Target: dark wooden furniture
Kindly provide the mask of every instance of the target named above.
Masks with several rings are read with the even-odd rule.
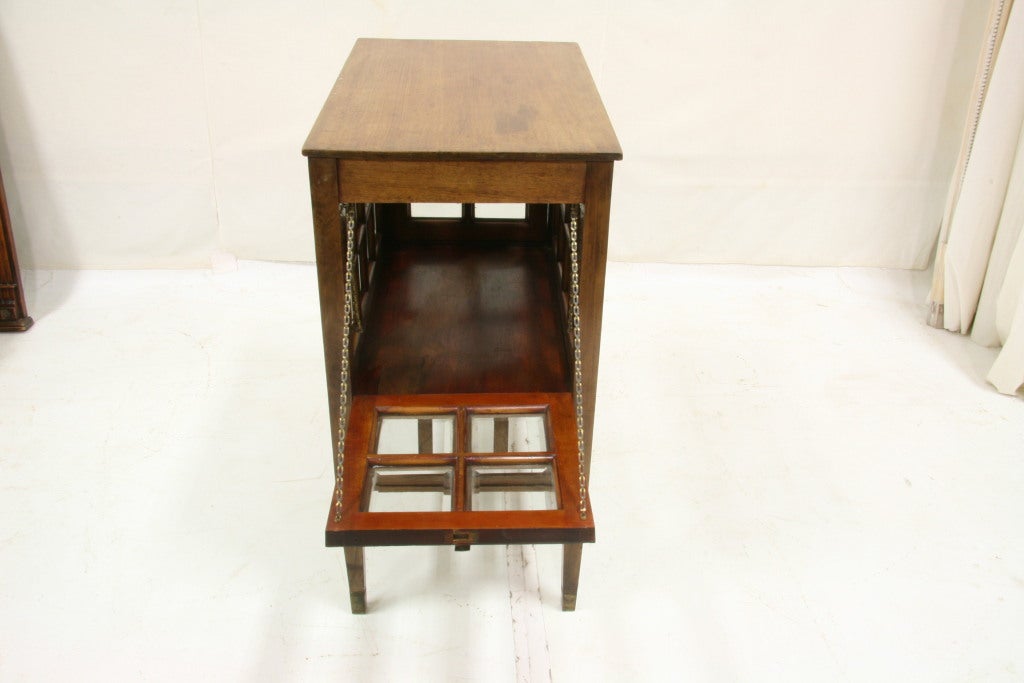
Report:
[[[594,523],[587,491],[594,417],[612,171],[621,150],[578,46],[572,43],[370,40],[357,41],[302,150],[308,158],[336,483],[326,530],[327,545],[344,547],[353,613],[366,611],[363,548],[376,545],[447,544],[460,551],[482,543],[563,543],[563,610],[575,607],[582,543],[594,541]],[[483,217],[493,203],[518,205],[519,216]],[[450,204],[447,217],[420,203]]]
[[[0,332],[9,331],[25,331],[33,324],[33,320],[28,316],[16,253],[6,197],[2,177],[0,175],[0,221],[2,225],[0,232]]]

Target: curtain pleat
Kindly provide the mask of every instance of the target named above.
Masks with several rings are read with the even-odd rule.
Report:
[[[936,254],[929,323],[952,331],[971,334],[981,344],[1004,346],[987,379],[1001,392],[1014,394],[1024,381],[1024,188],[1024,10],[1019,2],[1015,8],[1010,0],[993,0],[988,39],[979,61],[974,92],[975,106],[966,126],[957,169],[950,190]]]
[[[1003,348],[986,377],[1000,392],[1010,394],[1017,392],[1024,383],[1024,127],[1023,125],[1017,147],[1017,155],[993,250],[992,259],[980,300],[972,336],[976,340],[987,345],[1002,344]]]
[[[1024,112],[1024,38],[1021,34],[1021,13],[1011,10],[1005,15],[1005,31],[993,62],[989,84],[985,90],[984,101],[955,203],[950,214],[947,243],[945,248],[943,325],[947,330],[966,333],[972,325],[986,274],[1013,165]]]

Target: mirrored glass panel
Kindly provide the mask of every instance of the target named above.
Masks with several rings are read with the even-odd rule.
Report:
[[[476,218],[487,219],[512,219],[523,220],[526,216],[526,204],[496,203],[479,203],[475,205],[474,214]]]
[[[412,203],[410,209],[412,218],[461,218],[462,214],[462,205],[458,203]]]
[[[469,488],[469,498],[472,510],[479,511],[553,510],[558,508],[553,468],[550,463],[535,465],[471,465],[468,469],[467,484]]]
[[[429,454],[452,453],[454,441],[454,415],[426,415],[418,416],[396,415],[381,415],[379,419],[378,436],[374,454]]]
[[[546,422],[544,413],[497,415],[472,415],[470,419],[470,451],[478,453],[541,452],[549,451],[545,426]]]
[[[370,477],[370,495],[367,509],[371,512],[446,512],[452,509],[453,468],[444,466],[418,467],[378,466],[373,468]]]

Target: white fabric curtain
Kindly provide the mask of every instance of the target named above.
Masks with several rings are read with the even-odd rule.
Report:
[[[1013,394],[1024,384],[1024,182],[1024,2],[1019,2],[1015,11],[1012,0],[993,0],[987,35],[976,74],[972,108],[965,129],[958,165],[950,189],[939,239],[931,295],[930,324],[970,335],[982,345],[1003,347],[987,378],[1002,393]]]

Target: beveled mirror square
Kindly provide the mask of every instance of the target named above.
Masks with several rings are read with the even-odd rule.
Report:
[[[408,467],[403,466],[375,466],[369,474],[369,497],[367,512],[439,512],[450,511],[452,507],[453,470],[451,466]]]
[[[542,510],[553,510],[558,509],[554,471],[551,463],[529,464],[470,465],[467,472],[468,493],[471,509],[475,511]]]
[[[401,415],[381,414],[378,419],[377,437],[375,447],[372,452],[381,455],[410,454],[441,454],[452,453],[454,449],[454,415]]]
[[[542,413],[502,414],[473,414],[470,419],[470,451],[476,453],[545,452],[550,451],[546,426],[546,415]]]

